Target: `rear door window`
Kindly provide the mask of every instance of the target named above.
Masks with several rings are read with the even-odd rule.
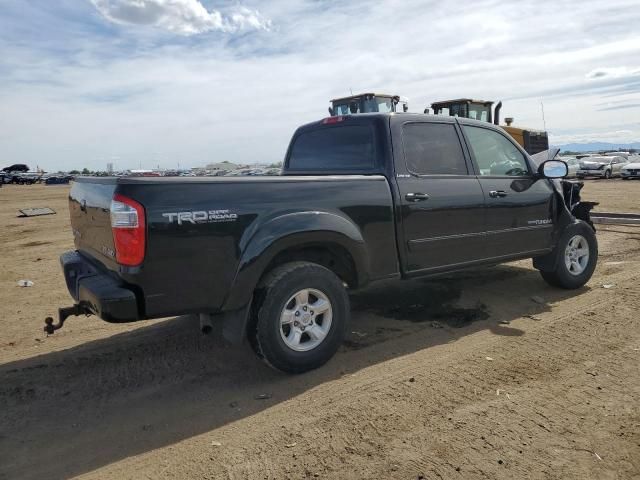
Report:
[[[426,123],[408,123],[403,126],[403,145],[407,170],[417,175],[467,175],[468,173],[464,155],[460,141],[454,125],[450,124]]]
[[[303,132],[296,137],[292,146],[289,161],[288,168],[294,170],[372,170],[375,165],[375,147],[373,129],[368,125],[350,125],[348,126],[328,127]]]

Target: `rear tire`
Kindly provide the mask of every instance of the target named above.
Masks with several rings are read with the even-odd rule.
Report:
[[[262,282],[257,293],[257,306],[254,312],[253,326],[249,332],[251,344],[256,352],[269,366],[287,373],[301,373],[320,367],[332,358],[342,343],[350,315],[349,300],[343,283],[333,272],[319,265],[306,262],[293,262],[278,267],[268,274]]]
[[[606,170],[604,176],[605,179],[610,179],[611,177],[611,172],[610,170]]]
[[[562,235],[553,253],[556,257],[555,269],[551,271],[540,271],[542,278],[550,285],[566,289],[578,289],[587,283],[591,277],[597,264],[598,250],[597,241],[594,230],[585,222],[580,221],[568,226]]]

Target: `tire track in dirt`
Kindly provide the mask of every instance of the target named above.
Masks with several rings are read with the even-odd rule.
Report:
[[[580,379],[581,363],[595,361],[605,372],[614,371],[626,363],[626,369],[638,369],[638,356],[628,345],[640,340],[630,307],[616,307],[612,296],[604,290],[591,290],[589,300],[563,302],[556,312],[547,313],[553,320],[537,322],[524,336],[483,339],[462,353],[450,345],[419,351],[322,386],[272,408],[268,424],[246,420],[219,429],[229,441],[208,470],[224,478],[239,478],[269,471],[273,478],[298,478],[317,473],[329,478],[414,478],[420,474],[448,478],[464,465],[465,478],[516,478],[530,475],[549,478],[605,478],[610,472],[610,466],[585,466],[584,461],[590,447],[583,439],[589,434],[583,429],[574,427],[577,415],[565,409],[568,395],[591,404],[602,404],[604,395],[599,390],[586,387],[592,376],[583,372]],[[625,385],[607,379],[607,389],[617,391],[619,399],[609,407],[618,408],[630,400],[638,401],[638,391],[625,391]],[[536,466],[520,461],[510,446],[523,443],[536,446],[527,450],[537,458]],[[195,438],[179,444],[183,458],[197,458],[201,447]],[[618,458],[615,464],[632,474],[634,461]],[[267,443],[260,440],[267,429],[281,422],[283,431],[266,436]],[[308,401],[311,414],[301,418],[288,412],[302,410]],[[625,420],[639,422],[637,409],[626,413]],[[255,452],[238,451],[241,445],[261,445]],[[637,280],[639,275],[627,272],[615,280]],[[635,296],[622,290],[620,295],[636,307]],[[153,474],[152,462],[146,456],[141,460],[148,467],[141,471]],[[562,438],[567,432],[580,440],[576,446]],[[185,471],[175,463],[169,471],[176,476]],[[125,462],[127,471],[137,471],[136,462]],[[193,459],[188,471],[202,473]],[[637,456],[639,449],[628,442],[629,453]],[[297,447],[289,452],[285,447],[293,438]],[[565,452],[561,457],[548,447]],[[427,388],[414,389],[416,384]],[[327,465],[323,458],[332,458]]]

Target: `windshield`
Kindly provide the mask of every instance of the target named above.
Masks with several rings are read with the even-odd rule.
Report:
[[[334,114],[338,116],[346,115],[350,114],[349,105],[348,103],[342,103],[338,104],[334,104]],[[359,114],[359,108],[358,103],[354,103],[355,107],[356,106],[358,111],[354,112]]]
[[[489,107],[485,106],[470,104],[469,107],[468,118],[483,121],[489,121]]]
[[[364,113],[388,113],[393,111],[393,103],[391,98],[387,97],[373,97],[371,98],[354,98],[347,101],[343,101],[339,103],[334,103],[334,114],[339,116],[344,115]]]
[[[385,113],[392,112],[392,101],[390,98],[378,97],[373,98],[364,100],[364,106],[363,113],[367,113],[380,112]]]

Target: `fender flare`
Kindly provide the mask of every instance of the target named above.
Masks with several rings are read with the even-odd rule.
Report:
[[[327,246],[336,245],[345,249],[351,256],[354,262],[359,285],[365,283],[369,277],[369,256],[363,236],[358,226],[349,219],[336,213],[319,211],[288,213],[271,219],[258,226],[253,232],[249,232],[239,243],[241,254],[239,265],[228,295],[223,303],[222,310],[227,311],[244,307],[251,301],[254,291],[270,262],[280,253],[290,248],[298,248],[305,245],[314,246]]]

